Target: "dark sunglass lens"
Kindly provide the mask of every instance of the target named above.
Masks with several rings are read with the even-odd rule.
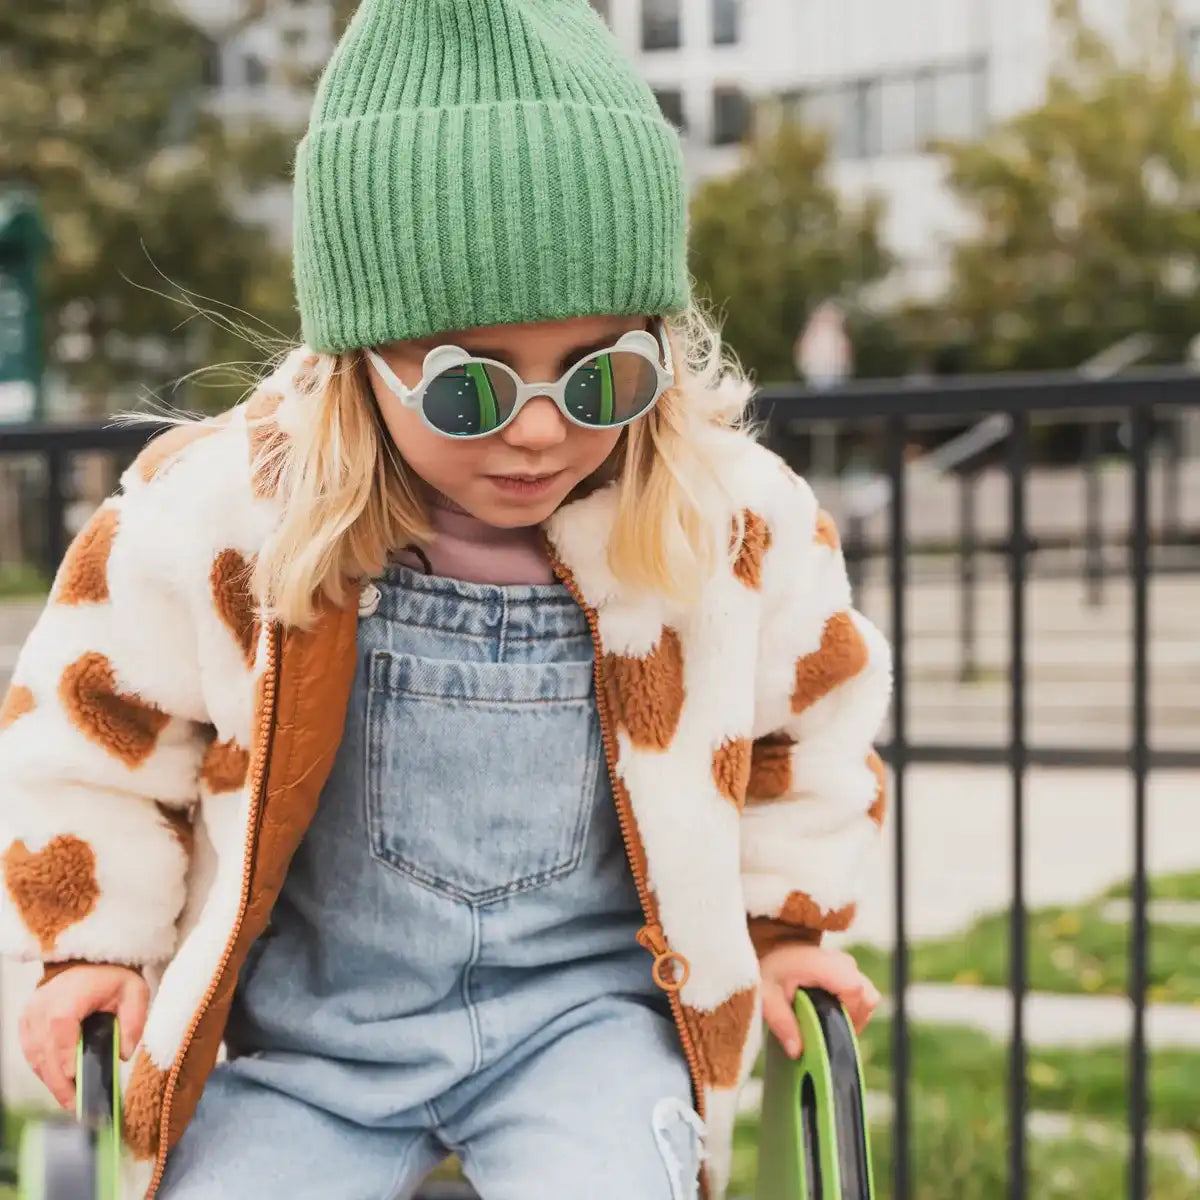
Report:
[[[657,376],[651,363],[642,355],[624,351],[614,351],[599,355],[580,364],[571,374],[565,386],[565,398],[568,411],[575,420],[585,424],[600,427],[625,423],[646,410],[656,396]]]
[[[493,431],[505,422],[512,413],[516,391],[512,378],[504,371],[490,364],[469,360],[462,365],[448,368],[429,381],[422,400],[422,408],[429,423],[440,432],[453,437],[479,436]]]

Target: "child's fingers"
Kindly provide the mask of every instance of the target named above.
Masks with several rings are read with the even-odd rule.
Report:
[[[789,974],[788,983],[796,987],[819,987],[835,995],[845,1003],[851,997],[857,994],[865,980],[852,956],[841,951],[821,950]]]
[[[37,1051],[37,1061],[33,1064],[36,1073],[62,1107],[72,1111],[75,1103],[75,1087],[74,1083],[76,1044],[78,1025],[72,1026],[70,1018],[58,1017],[49,1021],[45,1036],[41,1041]]]
[[[147,1014],[149,992],[145,981],[139,977],[132,980],[123,988],[116,1007],[116,1016],[118,1023],[120,1038],[120,1052],[123,1059],[128,1060],[141,1038]]]
[[[851,1020],[857,1032],[861,1033],[869,1022],[880,1000],[880,994],[877,988],[867,979],[863,976],[862,987],[852,995],[846,1003],[847,1010]]]
[[[784,991],[777,986],[764,983],[762,999],[763,1005],[763,1017],[768,1027],[790,1057],[794,1059],[798,1057],[802,1047],[799,1027],[793,1008]]]

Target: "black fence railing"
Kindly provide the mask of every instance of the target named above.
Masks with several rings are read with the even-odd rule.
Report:
[[[842,427],[882,426],[882,463],[889,490],[888,552],[895,681],[891,740],[884,753],[894,773],[895,924],[893,1044],[893,1197],[906,1200],[914,1193],[910,1149],[907,874],[905,826],[907,767],[918,761],[989,761],[1007,766],[1011,781],[1012,847],[1009,951],[1012,1024],[1009,1081],[1009,1197],[1026,1199],[1028,1111],[1025,1003],[1028,988],[1026,934],[1026,771],[1034,759],[1028,737],[1027,602],[1030,560],[1027,484],[1030,471],[1030,430],[1033,417],[1082,422],[1094,429],[1103,418],[1123,421],[1129,471],[1128,528],[1122,537],[1132,598],[1129,698],[1132,720],[1128,745],[1105,749],[1066,745],[1040,751],[1035,760],[1046,765],[1103,765],[1129,772],[1133,787],[1134,854],[1132,864],[1129,993],[1133,1009],[1128,1104],[1131,1146],[1127,1195],[1133,1200],[1148,1196],[1146,999],[1148,964],[1147,881],[1147,778],[1152,765],[1200,767],[1200,744],[1172,752],[1152,752],[1149,723],[1149,584],[1153,567],[1150,513],[1151,432],[1160,418],[1174,424],[1183,410],[1200,406],[1200,378],[1188,371],[1150,369],[1099,382],[1073,376],[975,378],[914,385],[852,385],[833,393],[798,393],[789,389],[767,389],[759,398],[759,413],[769,439],[787,443],[786,429],[833,422]],[[1006,745],[914,744],[908,738],[910,666],[906,604],[909,590],[907,436],[911,428],[927,421],[976,421],[999,412],[1010,418],[1003,454],[1009,492],[1007,538],[998,550],[1007,563],[1009,622],[1009,727]],[[1094,602],[1101,583],[1095,436],[1092,432],[1082,474],[1092,517],[1085,532],[1084,575]],[[1181,527],[1178,482],[1179,455],[1174,450],[1167,458],[1166,537],[1154,538],[1154,549],[1188,540]],[[961,508],[960,579],[970,588],[974,582],[973,505],[965,500]],[[971,617],[962,623],[973,638]],[[1200,576],[1200,560],[1190,566]]]
[[[927,383],[854,384],[829,394],[768,387],[759,394],[756,410],[767,440],[803,469],[808,431],[835,428],[866,456],[887,494],[873,522],[850,521],[844,549],[858,587],[877,582],[876,567],[884,562],[896,682],[889,742],[882,750],[894,775],[893,829],[895,861],[892,1057],[893,1200],[914,1196],[910,1102],[908,865],[905,834],[909,766],[919,763],[975,763],[1004,767],[1010,777],[1012,832],[1009,987],[1013,1014],[1009,1076],[1009,1197],[1029,1200],[1027,1158],[1028,1111],[1025,1003],[1028,986],[1026,934],[1026,773],[1031,765],[1103,767],[1123,773],[1132,781],[1134,841],[1128,987],[1133,1013],[1128,1094],[1130,1153],[1128,1188],[1130,1200],[1147,1197],[1147,779],[1152,768],[1200,768],[1200,740],[1159,748],[1150,741],[1149,586],[1153,574],[1191,573],[1200,578],[1200,529],[1190,524],[1181,502],[1179,438],[1171,436],[1168,452],[1152,462],[1152,443],[1164,424],[1174,432],[1182,414],[1200,406],[1200,376],[1178,370],[1149,370],[1098,382],[1071,375],[964,379]],[[1118,574],[1131,590],[1128,671],[1129,736],[1125,744],[1031,744],[1029,715],[1028,606],[1030,581],[1057,574],[1077,572],[1088,604],[1100,604],[1106,580]],[[924,574],[931,565],[958,588],[959,678],[969,681],[976,667],[979,589],[988,563],[1006,591],[1007,736],[1000,742],[914,739],[909,734],[914,665],[908,634],[909,595],[917,570]],[[155,428],[76,425],[8,428],[0,432],[0,463],[16,455],[41,460],[43,517],[39,559],[49,572],[65,550],[70,459],[81,452],[105,452],[128,461]],[[929,548],[910,538],[911,436],[936,440],[938,427],[971,425],[994,413],[1007,415],[1007,430],[981,460],[957,468],[957,523],[948,538]],[[1033,536],[1028,493],[1034,433],[1052,424],[1074,422],[1084,427],[1084,451],[1077,466],[1084,513],[1072,537]],[[1101,523],[1100,429],[1116,422],[1124,432],[1117,455],[1128,491],[1126,518]],[[1000,535],[980,533],[977,487],[984,469],[1007,476],[1006,526]],[[1151,468],[1163,476],[1158,522],[1152,522]]]

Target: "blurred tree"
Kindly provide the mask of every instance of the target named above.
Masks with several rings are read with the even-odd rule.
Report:
[[[215,47],[210,35],[191,22],[171,0],[42,0],[0,6],[0,183],[31,187],[42,205],[52,243],[44,279],[48,361],[60,367],[93,412],[128,406],[145,387],[180,405],[214,407],[231,399],[229,389],[207,388],[167,395],[165,386],[204,364],[264,358],[263,348],[249,344],[230,327],[230,318],[261,332],[265,324],[292,336],[295,326],[288,259],[272,238],[244,216],[244,202],[269,183],[286,183],[296,132],[258,124],[226,124],[205,106]],[[225,315],[210,321],[161,295],[180,296],[182,288],[195,295],[195,305]],[[247,0],[239,20],[256,20],[267,0]]]
[[[331,0],[334,36],[339,37],[360,5],[362,0]]]
[[[725,340],[761,382],[794,379],[793,344],[814,308],[825,299],[837,299],[849,314],[848,327],[854,340],[857,366],[893,361],[886,324],[860,305],[864,290],[887,275],[893,263],[880,238],[881,201],[871,197],[861,209],[849,210],[824,176],[828,153],[825,137],[788,120],[775,120],[761,113],[736,172],[701,183],[691,201],[691,269],[701,294],[724,314]]]
[[[943,309],[921,314],[944,359],[962,371],[1072,367],[1130,334],[1146,332],[1156,337],[1156,358],[1178,362],[1200,326],[1200,92],[1179,54],[1180,40],[1166,3],[1138,1],[1139,29],[1118,54],[1084,23],[1076,0],[1057,0],[1056,11],[1062,51],[1042,106],[1000,125],[978,144],[943,147],[951,186],[973,217],[974,233],[953,249],[951,285]]]

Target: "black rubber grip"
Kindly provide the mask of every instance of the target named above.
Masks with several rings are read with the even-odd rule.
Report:
[[[83,1124],[93,1130],[99,1131],[110,1127],[113,1122],[114,1100],[114,1074],[116,1026],[115,1018],[110,1013],[94,1013],[83,1020],[81,1044],[82,1050],[79,1077],[76,1082],[78,1094],[81,1098],[80,1116]]]

